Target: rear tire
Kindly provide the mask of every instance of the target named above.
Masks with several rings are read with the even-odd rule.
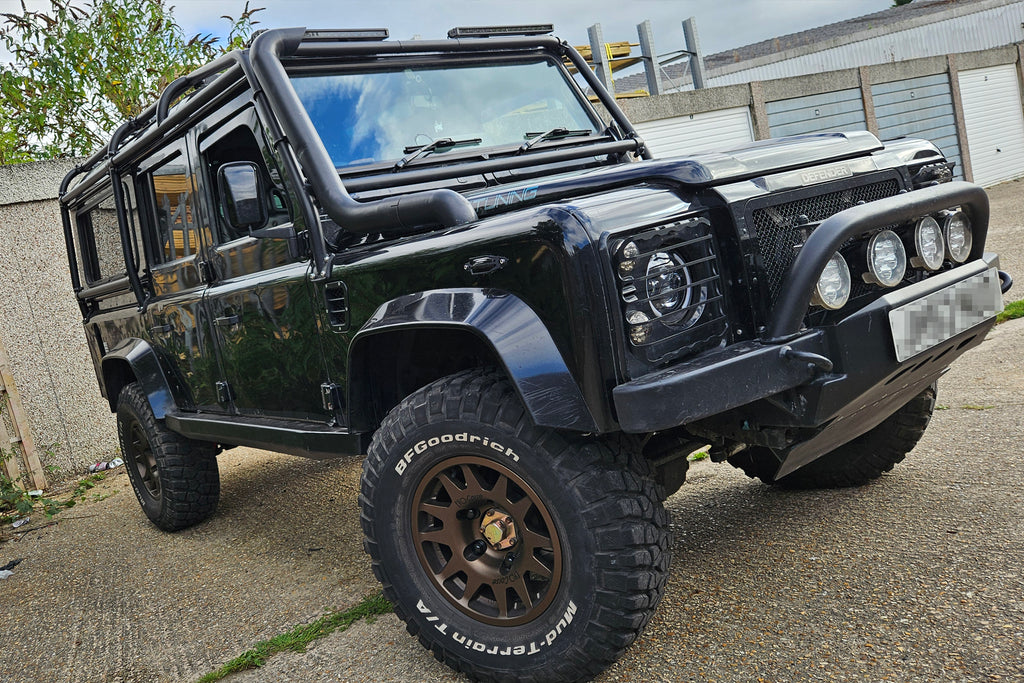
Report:
[[[123,387],[118,399],[117,419],[120,447],[134,492],[145,514],[159,528],[166,531],[176,531],[200,523],[215,511],[219,500],[219,476],[214,446],[191,440],[172,431],[155,418],[146,395],[136,382]]]
[[[589,679],[614,661],[645,627],[663,593],[669,565],[668,521],[647,463],[629,448],[534,427],[508,380],[497,373],[476,370],[441,379],[405,399],[383,420],[365,459],[360,500],[366,549],[384,592],[411,633],[442,662],[479,680],[565,681]]]
[[[749,477],[761,479],[766,484],[789,489],[823,489],[861,486],[888,472],[914,448],[924,433],[934,411],[936,388],[934,383],[873,429],[778,480],[773,479],[779,463],[770,450],[760,447],[752,447],[730,458],[729,463],[743,470]]]

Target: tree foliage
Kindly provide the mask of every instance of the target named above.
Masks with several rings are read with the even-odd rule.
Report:
[[[22,13],[0,13],[2,44],[12,56],[12,62],[0,65],[0,164],[90,154],[106,141],[121,122],[142,112],[168,83],[228,50],[243,46],[253,31],[255,10],[246,5],[238,18],[224,16],[230,26],[225,41],[211,34],[186,37],[165,0],[96,0],[83,6],[71,0],[50,0],[50,11],[29,11],[22,0]]]

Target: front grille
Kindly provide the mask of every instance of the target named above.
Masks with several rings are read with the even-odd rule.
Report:
[[[774,305],[780,292],[783,281],[800,247],[820,222],[837,213],[858,204],[896,195],[901,190],[897,178],[890,178],[882,181],[806,197],[753,209],[750,222],[756,230],[761,266],[766,278],[770,299],[769,308]]]

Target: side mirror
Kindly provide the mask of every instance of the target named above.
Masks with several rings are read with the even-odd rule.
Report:
[[[232,229],[239,231],[258,229],[264,226],[268,220],[267,198],[260,170],[255,163],[244,161],[226,163],[219,167],[217,179],[223,217]]]

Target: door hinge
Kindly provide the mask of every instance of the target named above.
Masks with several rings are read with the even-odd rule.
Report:
[[[332,413],[339,411],[342,407],[341,392],[341,388],[338,384],[324,383],[321,385],[322,399],[322,404],[325,411]]]
[[[217,399],[219,403],[227,404],[234,400],[234,395],[230,384],[226,381],[217,381],[216,384]]]

